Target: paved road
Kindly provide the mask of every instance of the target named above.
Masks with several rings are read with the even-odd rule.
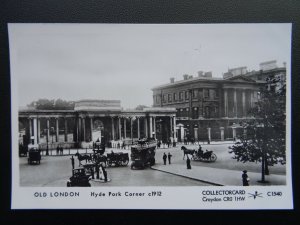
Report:
[[[131,170],[129,165],[126,167],[113,167],[107,168],[108,175],[111,181],[106,183],[100,182],[91,182],[92,186],[204,186],[209,184],[202,182],[177,176],[158,171],[153,170],[149,168],[144,170]],[[71,174],[71,165],[70,156],[49,156],[47,157],[43,157],[40,165],[28,165],[25,157],[20,158],[20,186],[36,186],[59,187],[64,187]],[[79,162],[75,159],[76,165]]]
[[[70,156],[43,156],[42,161],[40,165],[28,165],[25,157],[20,158],[20,186],[65,186],[67,181],[71,174],[71,165]],[[131,170],[129,166],[126,167],[108,168],[108,175],[112,181],[107,183],[93,182],[92,185],[97,186],[105,185],[106,186],[183,186],[208,185],[205,183],[174,175],[168,174],[158,171],[153,170],[149,168],[145,170]],[[212,145],[202,145],[203,149],[213,150],[218,158],[216,162],[210,163],[195,161],[191,161],[192,167],[208,167],[241,171],[246,169],[250,172],[255,172],[259,173],[261,170],[261,163],[242,163],[232,159],[233,154],[229,154],[229,148],[230,144]],[[174,148],[156,150],[156,165],[163,165],[162,156],[164,152],[172,154],[172,163],[177,165],[182,166],[182,170],[186,170],[185,160],[183,160],[183,153],[180,149],[181,145]],[[270,168],[270,173],[272,174],[285,175],[285,165],[276,165]],[[187,148],[193,149],[197,149],[198,145],[188,145]],[[72,149],[71,153],[75,153],[77,151]],[[121,150],[125,152],[131,152],[128,150]],[[108,148],[106,152],[111,152]],[[119,151],[114,149],[115,152]]]
[[[206,144],[201,146],[203,150],[213,150],[218,157],[216,162],[212,163],[196,161],[191,161],[192,166],[210,167],[215,168],[223,169],[236,170],[240,171],[247,170],[250,172],[261,172],[261,163],[249,162],[246,163],[238,162],[234,159],[232,159],[233,155],[229,153],[230,148],[227,148],[233,144],[221,144],[223,145],[216,144],[212,144],[208,145]],[[167,155],[169,151],[173,155],[172,160],[174,164],[181,164],[183,165],[187,162],[183,158],[183,151],[179,150],[182,145],[180,145],[175,148],[163,149],[156,149],[156,159],[157,163],[162,165],[163,163],[162,158],[164,151]],[[271,174],[284,175],[286,174],[286,166],[280,164],[278,165],[270,166],[269,169]],[[189,149],[193,149],[197,150],[199,146],[195,145],[184,145]]]

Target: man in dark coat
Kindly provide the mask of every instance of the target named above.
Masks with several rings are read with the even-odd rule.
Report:
[[[168,161],[170,165],[171,163],[171,158],[172,156],[169,151],[168,156]]]
[[[163,160],[165,166],[166,164],[167,156],[165,152],[163,155]]]
[[[74,169],[75,162],[73,161],[75,161],[73,156],[69,159],[71,159],[72,169]]]
[[[186,160],[187,168],[187,169],[191,169],[191,162],[188,156],[187,158],[187,162]]]
[[[243,187],[244,186],[249,186],[249,179],[247,174],[247,170],[244,170],[242,176]]]

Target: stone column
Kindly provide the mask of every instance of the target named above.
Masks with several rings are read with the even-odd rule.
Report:
[[[196,126],[194,129],[194,133],[195,141],[198,141],[198,128]]]
[[[86,139],[86,135],[85,122],[85,117],[83,117],[82,120],[83,134],[83,140],[85,143]]]
[[[67,142],[68,142],[68,128],[67,121],[67,117],[64,117],[64,141]]]
[[[153,136],[152,131],[153,133],[152,125],[153,127],[152,120],[152,116],[150,116],[149,120],[150,118],[149,125],[149,130],[150,136],[152,139]]]
[[[34,141],[34,145],[38,144],[37,143],[37,118],[33,118],[33,129]]]
[[[182,143],[184,139],[184,126],[180,126],[181,138]]]
[[[59,142],[59,118],[57,118],[59,117],[55,118],[56,122],[56,142]]]
[[[82,119],[80,116],[78,119],[78,142],[81,142],[82,140]]]
[[[31,137],[33,136],[32,133],[33,135],[32,128],[32,120],[33,119],[29,118],[29,134],[30,144],[32,144],[31,141]]]
[[[233,109],[234,113],[234,116],[237,117],[237,91],[238,90],[234,89],[234,111]]]
[[[253,101],[254,103],[253,98],[254,93],[251,89],[250,96],[250,107],[252,108],[254,106]]]
[[[126,139],[126,117],[124,117],[124,139]]]
[[[208,134],[208,139],[210,143],[211,141],[211,128],[207,128]]]
[[[170,117],[170,136],[172,136],[173,132],[173,127],[172,129],[173,123],[171,115]],[[168,136],[168,138],[169,138],[169,137]]]
[[[40,118],[37,118],[37,144],[41,143],[40,142]]]
[[[130,138],[133,139],[133,119],[134,118],[130,117]]]
[[[89,141],[93,141],[93,118],[94,117],[90,116],[90,134],[91,140]]]
[[[233,140],[236,140],[236,127],[232,127],[233,136]]]
[[[145,115],[144,119],[145,127],[145,136],[148,137],[148,127],[147,122],[147,118]]]
[[[245,91],[243,88],[242,95],[242,101],[243,113],[243,117],[246,117],[247,116],[246,107],[246,98]]]
[[[115,140],[115,134],[114,123],[114,119],[115,118],[111,117],[112,123],[112,139]]]
[[[122,118],[118,117],[118,122],[119,136],[119,140],[123,139],[122,138],[121,131],[121,119]]]
[[[173,119],[173,136],[175,142],[176,140],[176,116],[174,116]]]
[[[49,142],[50,132],[50,120],[51,119],[47,118],[47,124],[46,122],[47,127],[46,125],[47,129],[47,137],[46,137],[48,142]]]
[[[224,127],[220,127],[221,141],[224,141]]]
[[[227,89],[224,89],[224,117],[228,117],[228,96]]]
[[[153,128],[154,136],[153,136],[156,140],[156,117],[153,117]]]
[[[138,135],[138,139],[140,139],[140,120],[139,119],[141,118],[137,117],[137,129]]]

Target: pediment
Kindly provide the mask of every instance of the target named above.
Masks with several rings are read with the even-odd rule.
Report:
[[[243,75],[238,75],[240,76],[236,76],[226,79],[228,80],[238,82],[250,82],[255,83],[256,81],[250,78]]]

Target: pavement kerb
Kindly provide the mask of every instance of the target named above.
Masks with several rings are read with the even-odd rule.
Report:
[[[221,184],[220,184],[207,181],[191,177],[183,175],[182,175],[175,173],[170,172],[158,169],[151,167],[149,167],[153,170],[156,170],[162,172],[174,175],[186,178],[193,180],[199,181],[209,184],[217,186],[225,186]]]

